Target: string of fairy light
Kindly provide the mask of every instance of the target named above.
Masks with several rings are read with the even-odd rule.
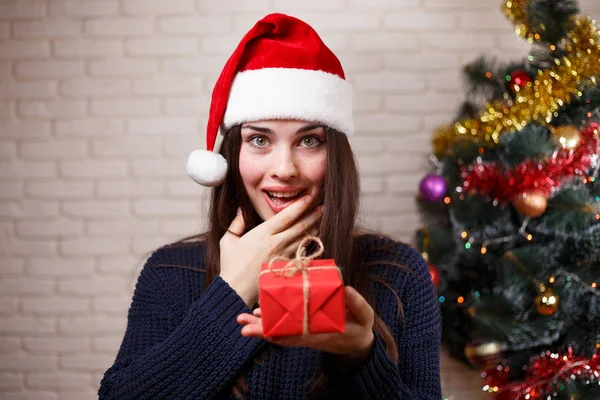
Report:
[[[432,141],[434,153],[438,155],[446,155],[454,141],[465,140],[493,146],[499,145],[501,134],[521,129],[533,121],[543,124],[549,124],[560,108],[583,95],[581,88],[584,84],[598,85],[596,78],[600,72],[600,64],[598,60],[600,53],[600,37],[597,27],[592,19],[573,17],[570,21],[574,29],[566,37],[563,51],[567,55],[555,60],[555,65],[547,70],[540,70],[532,80],[528,78],[522,85],[514,85],[516,99],[495,101],[485,105],[481,114],[477,118],[458,121],[452,125],[439,128]],[[509,0],[505,5],[505,13],[516,25],[516,34],[523,35],[531,42],[540,42],[541,36],[526,24],[528,0],[513,1]],[[549,50],[554,52],[557,48],[556,44],[549,44]]]
[[[569,371],[579,368],[588,368],[589,361],[582,361],[568,362],[567,356],[561,357],[566,362],[565,366],[558,370],[551,378],[541,381],[537,381],[526,388],[523,393],[526,397],[532,390],[545,385],[557,385],[556,391],[560,391],[564,390],[564,385],[560,385],[560,380],[568,375]],[[553,275],[548,278],[548,284],[553,285],[556,281],[558,277],[563,277],[566,282],[574,281],[587,291],[596,297],[600,297],[600,291],[597,289],[598,285],[595,281],[589,284],[577,275],[560,267]],[[526,231],[531,219],[527,217],[515,234],[485,240],[479,242],[488,246],[493,244],[511,241],[524,236],[529,242],[533,239],[532,235]],[[460,235],[461,239],[466,239],[465,248],[468,251],[472,246],[478,242],[473,236],[469,237],[467,233],[458,222],[452,212],[450,212],[452,223],[455,233]],[[486,385],[481,388],[485,392],[498,394],[509,390],[508,387],[501,388],[496,385]],[[538,287],[538,289],[542,294],[546,289],[545,284],[529,275],[529,279]],[[579,234],[586,235],[600,228],[600,224],[595,224]],[[505,257],[517,265],[523,265],[510,251],[512,257]],[[458,296],[455,303],[462,304],[465,302],[465,296]],[[444,400],[459,400],[454,396],[444,397]],[[551,353],[549,357],[556,358],[560,357],[559,353]],[[442,302],[446,301],[445,296],[440,296],[439,301]],[[482,246],[482,254],[486,254],[485,246]],[[600,342],[594,346],[600,351]],[[480,292],[475,292],[476,297],[480,296]],[[594,376],[598,377],[598,371],[596,371]],[[482,373],[483,378],[486,373]]]
[[[529,217],[525,217],[517,231],[513,233],[497,237],[489,238],[482,240],[471,234],[465,228],[458,220],[452,207],[448,207],[448,213],[454,234],[464,241],[464,247],[467,251],[475,246],[479,246],[482,255],[487,254],[489,247],[494,245],[517,241],[522,238],[530,242],[534,240],[534,235],[526,230],[532,219]],[[594,224],[584,230],[579,232],[563,232],[551,231],[537,226],[534,233],[542,235],[550,235],[564,239],[581,237],[591,234],[600,229],[600,224]],[[556,272],[557,276],[564,276],[567,282],[573,280],[584,287],[588,291],[599,297],[600,293],[597,289],[597,282],[587,283],[577,275],[561,269]],[[600,173],[600,162],[598,162],[598,156],[600,153],[600,140],[596,145],[596,154],[592,157],[593,167],[588,175],[580,180],[584,184],[593,183],[597,180]],[[438,174],[442,175],[444,167],[443,164],[435,155],[431,155],[430,159]],[[596,212],[595,219],[600,221],[600,210],[594,210],[591,206],[584,209]],[[569,187],[573,187],[578,183],[574,182],[560,186],[561,190]],[[446,205],[450,205],[453,200],[450,196],[446,196],[443,201]],[[462,304],[465,300],[464,296],[459,296],[456,300],[458,304]],[[550,284],[554,283],[556,278],[555,276],[551,276],[548,280]],[[439,296],[439,302],[446,302],[445,296]],[[462,189],[459,185],[455,190],[458,193],[462,194]],[[600,202],[600,197],[596,196],[595,202]]]
[[[493,244],[505,243],[517,240],[523,236],[528,242],[533,240],[533,234],[527,233],[526,229],[531,220],[529,217],[525,218],[522,224],[516,233],[495,238],[487,239],[483,241],[478,241],[474,236],[470,236],[455,217],[453,209],[449,207],[449,215],[455,234],[458,233],[461,239],[466,240],[464,247],[467,251],[477,244],[481,244],[480,251],[482,255],[487,254],[487,247]],[[556,271],[556,276],[564,276],[567,282],[572,279],[584,287],[588,291],[596,296],[600,297],[600,292],[596,289],[598,286],[597,282],[587,283],[576,275],[561,268]],[[600,229],[600,224],[596,224],[579,233],[572,233],[569,237],[582,237],[591,234]],[[464,297],[459,295],[457,302],[461,305],[464,301]],[[556,279],[554,275],[548,278],[550,284],[554,283]],[[445,297],[440,295],[440,302],[445,302]]]
[[[597,61],[600,54],[600,36],[595,22],[589,18],[573,16],[567,21],[573,28],[561,42],[547,45],[551,53],[560,48],[563,56],[556,59],[554,65],[531,76],[519,71],[525,81],[517,83],[512,74],[505,79],[511,83],[514,97],[506,96],[501,100],[486,104],[479,115],[472,119],[462,120],[437,130],[432,142],[434,155],[432,160],[439,176],[443,176],[443,166],[436,157],[452,157],[451,147],[456,142],[464,140],[480,144],[480,153],[487,147],[492,148],[500,144],[500,135],[522,129],[531,122],[536,122],[549,128],[553,134],[552,121],[562,107],[581,97],[585,84],[598,85],[597,77],[600,72],[600,65]],[[600,227],[598,223],[578,232],[553,231],[535,223],[533,219],[540,215],[524,212],[521,224],[516,231],[498,237],[476,237],[485,234],[469,232],[457,219],[451,203],[464,199],[463,187],[456,187],[456,194],[443,197],[456,240],[464,245],[464,251],[472,251],[478,248],[482,256],[488,255],[488,248],[521,240],[532,241],[549,235],[558,239],[579,238],[596,232]],[[547,354],[548,358],[564,360],[564,364],[555,373],[541,381],[534,376],[520,382],[521,386],[507,386],[499,381],[488,381],[482,391],[493,393],[503,392],[509,389],[526,399],[536,399],[547,398],[543,390],[552,389],[555,393],[564,389],[561,380],[586,368],[598,377],[599,370],[597,362],[598,353],[594,355],[594,368],[590,368],[592,361],[572,358],[569,350],[569,355]],[[503,7],[504,14],[514,23],[516,34],[523,37],[529,42],[541,44],[545,27],[531,24],[529,17],[530,0],[505,0]],[[578,177],[567,184],[560,184],[551,189],[551,195],[560,189],[576,188],[581,184],[595,183],[599,177],[600,141],[596,141],[596,153],[591,155],[593,168],[585,177]],[[552,286],[559,277],[567,282],[574,282],[593,295],[600,297],[596,282],[589,283],[561,266],[546,281]],[[567,207],[573,210],[595,213],[594,219],[600,222],[600,208],[589,205],[577,207]],[[455,251],[445,265],[456,265],[464,252]],[[526,274],[537,287],[540,292],[544,292],[546,279],[542,283],[530,274]],[[514,253],[507,251],[504,258],[518,266],[521,262]],[[427,255],[428,231],[424,230],[423,250]],[[597,109],[586,114],[588,118],[599,114]],[[455,301],[460,304],[465,302],[465,296],[459,296]],[[600,196],[595,196],[594,203],[600,204]],[[443,400],[458,400],[452,395]],[[439,302],[447,301],[444,296],[439,296]],[[600,350],[600,343],[596,343],[596,349]],[[509,371],[498,365],[501,371]],[[534,61],[531,54],[527,60]],[[486,78],[492,78],[490,71]],[[475,296],[479,297],[480,293],[475,291]],[[513,204],[520,213],[518,206]],[[565,146],[570,149],[575,146]]]

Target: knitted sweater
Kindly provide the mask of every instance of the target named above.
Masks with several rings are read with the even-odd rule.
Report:
[[[328,389],[332,399],[439,400],[441,396],[439,362],[441,322],[439,306],[426,263],[415,249],[381,237],[363,236],[366,246],[392,245],[391,251],[374,251],[366,260],[398,263],[406,268],[379,263],[371,271],[392,287],[401,300],[403,318],[398,318],[397,299],[390,289],[379,283],[374,283],[375,310],[391,330],[398,347],[399,361],[395,364],[386,352],[383,340],[376,334],[372,352],[365,362],[351,370],[334,367],[335,356],[308,348],[281,347],[257,338],[243,337],[235,316],[252,311],[230,286],[218,276],[204,289],[204,272],[174,267],[184,266],[199,270],[203,268],[204,250],[201,244],[162,248],[151,256],[139,276],[128,317],[128,324],[123,341],[113,366],[106,371],[99,390],[100,400],[157,399],[229,399],[238,374],[243,374],[249,387],[248,399],[305,399],[308,392],[306,382],[310,381],[320,363],[329,378]]]

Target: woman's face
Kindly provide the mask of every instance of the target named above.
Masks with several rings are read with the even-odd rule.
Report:
[[[244,123],[241,128],[242,142],[239,158],[239,170],[246,190],[255,210],[263,220],[267,220],[304,195],[310,195],[315,199],[320,198],[325,175],[327,154],[325,142],[326,138],[324,127],[319,124],[293,120],[267,120],[264,121]]]

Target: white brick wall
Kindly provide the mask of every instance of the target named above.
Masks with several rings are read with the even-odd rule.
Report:
[[[420,223],[414,202],[417,184],[426,169],[431,129],[449,120],[462,97],[459,70],[482,51],[504,57],[521,57],[529,47],[514,36],[509,22],[499,13],[499,0],[177,0],[0,0],[0,279],[0,398],[8,400],[93,400],[102,372],[111,364],[123,333],[133,284],[143,260],[154,247],[201,230],[205,220],[207,192],[187,178],[182,164],[188,152],[203,145],[203,134],[213,84],[221,68],[242,35],[265,13],[278,10],[303,18],[318,29],[326,43],[338,54],[356,90],[356,136],[352,139],[362,172],[364,224],[408,241]],[[444,393],[459,399],[480,399],[478,374],[443,356]],[[600,5],[597,0],[581,0],[583,12],[600,19]]]

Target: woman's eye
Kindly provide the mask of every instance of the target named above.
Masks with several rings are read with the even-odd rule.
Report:
[[[267,138],[263,136],[256,136],[252,138],[251,137],[250,142],[251,144],[257,147],[263,147],[267,146],[269,142]]]
[[[307,136],[302,139],[302,146],[305,147],[314,147],[319,145],[320,144],[320,140],[317,138],[313,136]]]

